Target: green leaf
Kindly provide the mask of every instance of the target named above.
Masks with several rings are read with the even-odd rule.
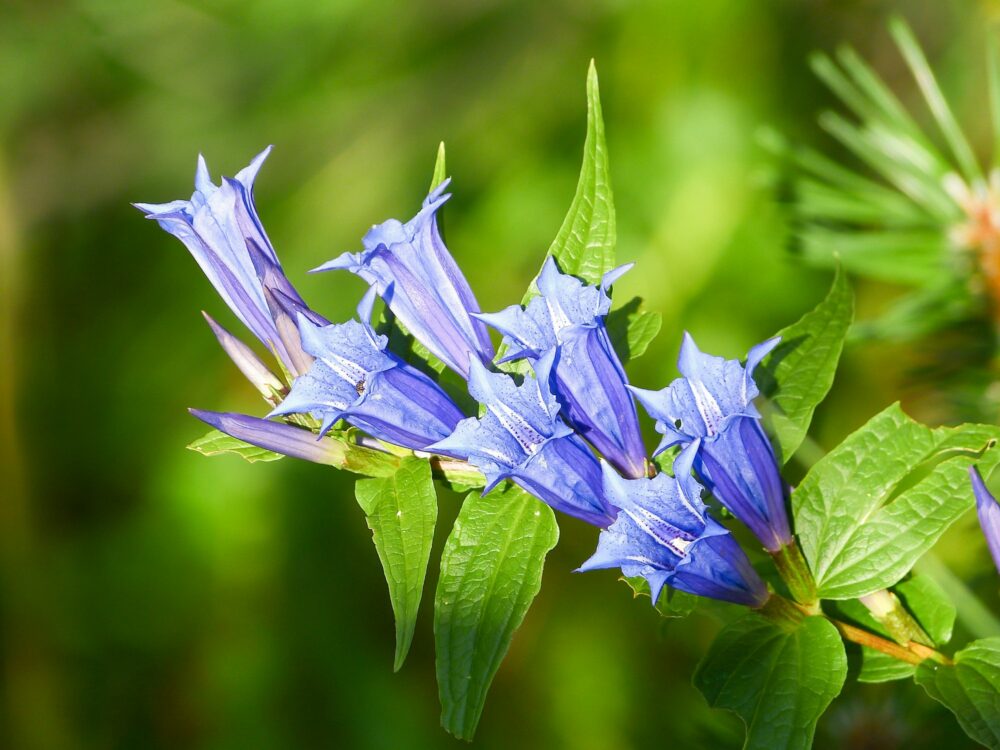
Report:
[[[437,514],[437,505],[430,465],[422,459],[408,457],[403,459],[396,473],[391,477],[357,480],[355,487],[356,499],[364,512],[387,582],[396,625],[396,644],[394,668],[397,672],[404,662],[412,641],[432,544]]]
[[[780,331],[781,343],[764,361],[755,374],[755,379],[762,393],[769,398],[772,408],[766,413],[780,463],[785,463],[801,444],[807,433],[816,407],[827,394],[832,384],[847,333],[854,316],[854,300],[853,293],[842,271],[838,268],[830,292],[819,305],[796,322]]]
[[[598,284],[604,274],[615,267],[616,225],[607,151],[596,67],[591,60],[587,81],[588,116],[582,166],[575,195],[564,221],[547,253],[557,260],[560,270],[564,273],[577,276],[591,284]],[[530,289],[524,300],[525,304],[534,295]]]
[[[610,312],[606,319],[606,325],[610,339],[623,364],[635,359],[645,353],[649,345],[659,332],[662,324],[662,315],[656,312],[642,310],[642,298],[635,297],[624,305]]]
[[[990,638],[974,642],[954,656],[954,665],[942,665],[927,660],[919,666],[915,679],[931,697],[946,706],[956,717],[963,730],[974,740],[993,750],[1000,750],[1000,638]]]
[[[893,588],[895,594],[937,646],[942,646],[950,640],[956,616],[956,609],[948,595],[933,579],[925,575],[915,575]],[[859,647],[861,663],[857,681],[867,683],[876,683],[912,677],[916,670],[915,666],[895,659],[881,652],[865,647]],[[838,603],[838,610],[855,623],[884,637],[892,639],[888,632],[858,600],[848,600]]]
[[[442,705],[442,726],[458,738],[471,740],[481,716],[488,689],[517,629],[539,589],[545,556],[558,541],[558,529],[551,509],[516,486],[508,485],[482,497],[470,494],[465,501],[442,553],[440,577],[435,598],[435,632],[439,694]]]
[[[894,591],[907,609],[911,613],[937,646],[942,646],[948,643],[951,639],[956,617],[956,607],[945,590],[929,576],[917,574],[894,587]]]
[[[232,437],[218,430],[213,429],[202,437],[189,444],[187,448],[201,453],[207,456],[229,453],[237,455],[252,463],[274,461],[285,457],[281,454],[264,449]]]
[[[673,588],[669,586],[664,586],[655,605],[655,609],[662,617],[670,619],[677,619],[686,617],[693,612],[701,600],[700,597]],[[642,576],[620,578],[632,589],[634,598],[644,597],[648,598],[652,595],[648,583]]]
[[[439,145],[432,177],[430,188],[431,192],[443,182],[447,177],[445,148],[445,144],[442,140]]]
[[[895,585],[956,519],[974,505],[966,471],[977,458],[986,472],[996,465],[998,451],[991,451],[1000,436],[1000,427],[968,424],[955,428],[931,429],[912,420],[895,404],[884,410],[814,465],[791,496],[796,529],[822,598],[850,599]]]
[[[755,613],[750,613],[722,630],[696,670],[694,683],[711,706],[731,710],[742,718],[747,728],[745,750],[787,750],[810,748],[818,719],[841,690],[847,673],[847,661],[842,641],[834,625],[823,617],[807,617],[796,625],[783,627]]]

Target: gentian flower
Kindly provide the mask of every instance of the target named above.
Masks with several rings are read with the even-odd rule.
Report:
[[[554,351],[534,363],[535,378],[527,376],[519,386],[510,375],[490,372],[475,357],[470,357],[469,392],[485,409],[482,417],[462,419],[452,435],[427,449],[466,459],[486,476],[487,483],[484,494],[505,479],[510,479],[557,510],[603,528],[613,521],[615,511],[604,498],[601,487],[601,470],[598,460],[588,446],[559,416],[560,406],[551,391],[549,383]]]
[[[626,577],[641,576],[648,582],[653,603],[657,603],[662,587],[666,584],[685,592],[754,607],[762,606],[768,597],[767,588],[750,564],[744,552],[726,529],[708,515],[701,499],[701,487],[690,472],[698,446],[692,443],[679,455],[675,464],[676,478],[662,473],[652,478],[624,479],[607,464],[603,464],[604,489],[609,501],[620,509],[615,522],[601,533],[596,553],[580,567],[579,571],[620,567]]]
[[[347,252],[314,270],[319,271],[345,269],[357,275],[376,288],[378,293],[409,332],[450,368],[468,378],[470,352],[477,360],[489,364],[495,354],[485,324],[473,318],[479,307],[470,287],[445,245],[437,227],[437,211],[451,196],[443,193],[449,182],[445,181],[426,197],[420,212],[405,224],[393,219],[372,227],[362,240],[364,250],[359,253]]]
[[[287,298],[304,307],[303,302],[282,271],[278,259],[261,223],[253,199],[254,180],[270,151],[269,146],[233,178],[224,178],[220,186],[213,183],[204,159],[199,156],[195,179],[195,191],[189,200],[178,200],[163,204],[134,203],[164,229],[184,243],[217,291],[233,312],[260,341],[273,352],[292,375],[299,374],[308,363],[297,349],[282,337],[275,319],[275,312],[268,303],[270,291],[279,291]]]
[[[984,482],[976,467],[970,466],[969,471],[977,506],[978,517],[989,549],[998,570],[1000,572],[1000,506],[986,487]]]
[[[302,312],[298,312],[298,326],[303,350],[315,358],[309,371],[296,379],[287,397],[269,416],[309,412],[322,422],[321,435],[338,420],[342,419],[378,439],[411,449],[422,449],[450,435],[464,415],[442,389],[426,375],[386,350],[387,337],[375,333],[369,324],[376,290],[368,289],[357,309],[359,320],[329,325],[318,325]]]
[[[555,351],[555,391],[567,420],[619,471],[632,478],[645,476],[645,454],[635,405],[626,388],[627,380],[622,364],[611,343],[604,321],[612,303],[607,293],[611,284],[632,266],[623,266],[606,273],[600,286],[588,286],[575,277],[560,272],[554,258],[548,256],[537,280],[538,294],[525,308],[515,305],[497,313],[475,315],[504,334],[504,344],[510,349],[503,362],[524,358],[535,360],[549,352]]]
[[[777,551],[792,541],[786,507],[788,489],[780,475],[773,449],[760,425],[760,415],[752,401],[760,394],[752,376],[755,367],[780,341],[776,337],[750,349],[745,368],[736,360],[727,360],[700,352],[689,334],[685,334],[677,366],[683,376],[660,391],[649,391],[630,387],[651,416],[657,420],[656,430],[664,435],[656,454],[674,445],[697,445],[694,467],[710,491],[741,521],[747,525],[769,551]]]

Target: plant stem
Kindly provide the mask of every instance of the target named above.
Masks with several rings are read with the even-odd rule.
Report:
[[[905,645],[896,643],[858,627],[839,621],[831,619],[845,640],[882,652],[898,660],[917,665],[927,659],[932,659],[943,664],[950,664],[951,660],[946,656],[931,648],[911,641]]]
[[[815,582],[807,563],[794,537],[789,544],[774,552],[770,552],[778,571],[796,602],[814,613],[818,612],[817,592]]]

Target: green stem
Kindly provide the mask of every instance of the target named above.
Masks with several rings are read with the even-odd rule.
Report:
[[[776,551],[770,553],[778,571],[796,602],[810,610],[818,611],[818,601],[816,585],[807,563],[794,537],[790,543]]]
[[[915,665],[930,659],[942,664],[952,664],[951,659],[937,650],[916,642],[898,643],[854,625],[834,619],[818,610],[808,609],[800,604],[796,604],[773,592],[764,605],[758,610],[760,614],[786,630],[795,629],[806,616],[817,616],[826,617],[838,630],[844,640],[878,651],[900,661]]]

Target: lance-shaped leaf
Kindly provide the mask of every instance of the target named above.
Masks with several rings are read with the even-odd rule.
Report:
[[[539,589],[545,556],[557,543],[558,529],[552,511],[541,502],[517,487],[509,485],[481,497],[468,495],[442,552],[441,571],[435,598],[435,625],[437,675],[444,728],[459,738],[471,740],[481,715],[488,689],[517,629]]]
[[[929,695],[952,711],[965,732],[974,740],[993,750],[1000,750],[1000,638],[991,638],[976,641],[956,654],[953,665],[941,665],[927,660],[917,668],[916,682],[924,687]]]
[[[205,435],[189,444],[187,448],[209,456],[227,453],[238,455],[250,463],[280,460],[284,455],[251,444],[230,436],[219,430],[213,429]]]
[[[854,308],[853,293],[842,271],[838,268],[831,290],[823,301],[799,320],[778,332],[781,342],[756,371],[755,378],[761,391],[771,402],[765,413],[779,463],[783,464],[792,456],[807,434],[816,406],[824,399],[832,384],[847,332],[853,320]]]
[[[396,644],[394,669],[398,671],[403,664],[411,644],[431,550],[437,514],[437,505],[430,466],[427,461],[416,458],[404,458],[396,472],[390,477],[358,480],[355,487],[356,498],[365,514],[389,589],[389,593],[396,624]]]
[[[749,614],[723,629],[698,667],[693,681],[711,706],[733,710],[745,723],[748,731],[744,750],[789,750],[810,748],[818,719],[841,690],[847,673],[847,660],[840,636],[831,622],[822,617],[808,617],[797,624],[784,627],[756,614]]]
[[[433,192],[447,177],[445,144],[442,140],[439,145],[432,175],[432,179],[429,192]]]
[[[1000,427],[968,424],[955,428],[931,429],[912,420],[895,404],[880,413],[815,465],[791,496],[797,533],[822,597],[833,599],[849,599],[890,587],[899,581],[955,520],[974,505],[967,467],[978,460],[985,474],[996,464],[998,451],[992,450],[1000,436]]]
[[[548,251],[557,261],[560,269],[565,273],[579,277],[591,284],[599,284],[603,275],[615,267],[616,225],[607,149],[596,67],[591,60],[587,81],[587,99],[588,105],[587,128],[582,165],[575,195],[564,221]],[[525,304],[534,294],[530,290],[524,300]]]

